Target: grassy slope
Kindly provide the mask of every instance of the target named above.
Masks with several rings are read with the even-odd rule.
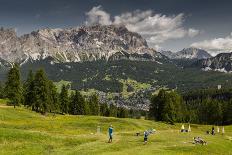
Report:
[[[229,154],[232,150],[232,141],[230,140],[232,136],[232,126],[227,126],[225,129],[226,133],[223,137],[222,135],[210,136],[204,134],[205,130],[210,128],[210,126],[204,126],[192,125],[192,132],[183,134],[178,132],[180,125],[172,126],[162,123],[153,122],[144,120],[110,118],[90,116],[72,116],[66,115],[46,116],[46,117],[23,108],[15,108],[17,109],[0,104],[0,154],[83,154],[121,154],[125,155],[138,154],[199,154]],[[143,136],[135,137],[134,132],[140,131],[141,132],[150,128],[155,128],[157,133],[149,136],[149,142],[146,146],[142,144]],[[113,124],[115,131],[115,138],[112,144],[107,144],[107,129],[109,124]],[[191,144],[192,137],[200,135],[208,141],[208,146],[195,145]],[[96,134],[96,130],[97,126],[102,126],[102,134]]]

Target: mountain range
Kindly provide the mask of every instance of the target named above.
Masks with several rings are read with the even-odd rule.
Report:
[[[214,87],[221,84],[224,88],[232,86],[232,75],[214,71],[224,71],[228,72],[232,71],[231,64],[232,64],[231,53],[223,53],[213,57],[205,50],[194,48],[186,48],[176,53],[169,51],[157,51],[149,47],[145,39],[137,33],[128,31],[126,27],[122,25],[109,25],[105,26],[99,25],[85,26],[73,28],[59,29],[55,29],[47,28],[35,31],[18,37],[14,29],[0,29],[0,80],[5,80],[7,71],[11,67],[13,63],[19,63],[24,80],[27,76],[29,69],[36,70],[39,68],[44,68],[49,78],[58,83],[61,81],[67,81],[71,83],[72,89],[77,89],[86,94],[89,92],[97,92],[102,102],[113,102],[119,105],[135,107],[141,109],[147,109],[149,104],[149,96],[157,90],[161,88],[176,89],[181,92],[188,91],[192,89]]]
[[[44,59],[48,57],[52,57],[57,62],[77,62],[97,60],[99,59],[108,60],[115,59],[119,57],[128,57],[132,59],[142,58],[144,55],[148,54],[152,56],[156,56],[157,52],[154,50],[148,47],[146,40],[142,38],[139,34],[128,31],[124,26],[119,26],[115,25],[105,26],[95,25],[95,26],[75,28],[63,29],[52,29],[48,28],[32,32],[19,37],[17,37],[16,32],[12,29],[1,29],[0,32],[0,58],[1,58],[9,62],[26,63],[27,61],[38,60]]]

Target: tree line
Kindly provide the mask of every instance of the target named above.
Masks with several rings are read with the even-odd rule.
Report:
[[[127,117],[138,118],[145,113],[139,110],[129,109],[122,107],[118,107],[112,104],[108,105],[107,103],[100,103],[97,95],[95,94],[88,97],[83,96],[78,90],[73,90],[70,94],[68,87],[63,84],[60,92],[58,92],[56,87],[52,81],[48,79],[44,70],[42,69],[37,70],[34,74],[32,70],[28,74],[26,81],[21,82],[20,70],[18,65],[16,64],[9,70],[6,81],[4,86],[0,82],[0,98],[9,98],[9,104],[15,107],[21,105],[21,104],[32,110],[42,114],[45,114],[49,112],[55,113],[77,115],[96,115],[125,118]]]
[[[151,99],[151,103],[149,111],[149,118],[159,121],[165,121],[170,123],[181,122],[186,122],[202,124],[210,124],[221,125],[232,124],[232,100],[230,96],[232,96],[232,90],[220,89],[222,90],[210,89],[203,90],[199,90],[191,91],[187,93],[181,95],[174,91],[170,91],[160,90],[157,95],[153,95]]]

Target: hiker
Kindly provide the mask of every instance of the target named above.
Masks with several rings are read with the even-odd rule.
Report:
[[[213,135],[215,135],[215,130],[213,125],[211,133]]]
[[[144,132],[144,144],[146,144],[148,139],[148,136],[149,134],[147,130]]]
[[[113,128],[111,124],[108,130],[109,134],[109,139],[108,143],[112,143],[113,135]]]

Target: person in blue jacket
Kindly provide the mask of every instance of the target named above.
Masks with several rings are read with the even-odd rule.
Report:
[[[148,138],[148,136],[149,134],[147,130],[144,132],[144,144],[147,144]]]
[[[111,124],[108,130],[109,134],[109,141],[107,142],[111,143],[113,138],[113,128]]]

